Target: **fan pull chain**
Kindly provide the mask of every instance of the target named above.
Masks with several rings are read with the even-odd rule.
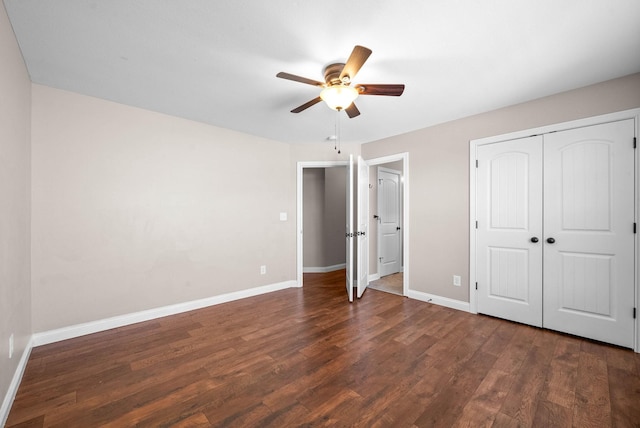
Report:
[[[341,154],[341,137],[340,116],[340,110],[336,111],[336,147],[334,147],[334,151],[335,150],[337,146],[337,149],[338,154]]]

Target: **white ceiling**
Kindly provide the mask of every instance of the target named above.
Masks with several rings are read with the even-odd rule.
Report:
[[[371,48],[373,52],[353,83],[406,83],[402,97],[361,96],[356,102],[362,114],[353,120],[340,113],[343,142],[367,142],[640,71],[640,0],[350,0],[346,1],[262,0],[3,0],[6,7],[33,82],[224,127],[275,140],[294,143],[324,143],[334,132],[335,112],[320,103],[297,115],[288,111],[319,95],[316,87],[274,77],[280,70],[321,81],[324,66],[338,60],[345,61],[356,43]]]

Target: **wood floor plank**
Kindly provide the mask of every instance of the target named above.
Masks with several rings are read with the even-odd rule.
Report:
[[[608,372],[606,360],[603,357],[607,354],[604,352],[593,353],[589,352],[582,352],[580,355],[577,378],[575,405],[573,409],[573,421],[575,425],[586,428],[607,426],[611,425],[611,409]],[[600,346],[597,350],[603,350]]]
[[[639,427],[640,415],[640,356],[628,350],[480,315],[475,315],[370,289],[354,303],[346,302],[344,271],[324,274],[305,274],[303,288],[292,288],[34,348],[7,421],[7,427],[173,426],[178,427],[227,426],[271,427],[298,426],[409,427],[466,426],[522,427],[555,426]]]
[[[550,342],[550,346],[533,346],[526,357],[517,373],[511,388],[501,408],[500,412],[508,416],[518,423],[519,426],[532,426],[538,404],[543,391],[548,372],[555,350],[555,342]]]
[[[533,339],[533,335],[535,332],[534,328],[530,327],[520,326],[518,335],[513,335],[511,339],[499,355],[494,368],[507,373],[514,373],[518,371],[529,352],[532,346]]]
[[[611,417],[613,426],[618,427],[640,427],[640,377],[631,372],[615,367],[608,367],[608,374],[611,409]]]
[[[553,359],[548,369],[548,373],[545,385],[545,393],[544,400],[555,403],[567,409],[572,409],[575,403],[575,396],[578,366],[580,354],[580,341],[576,341],[570,338],[562,338],[557,344]]]
[[[515,375],[492,368],[487,374],[472,396],[470,400],[464,408],[460,417],[453,425],[457,427],[478,426],[491,426],[493,423],[509,391],[514,380]]]
[[[532,425],[534,427],[558,428],[574,427],[572,417],[573,414],[571,409],[549,401],[541,400],[538,404]]]
[[[496,357],[489,354],[484,354],[481,352],[477,352],[475,358],[471,359],[465,364],[461,366],[459,371],[452,375],[448,382],[433,398],[425,407],[424,411],[414,423],[419,426],[452,426],[459,417],[475,391],[486,376],[495,362]]]

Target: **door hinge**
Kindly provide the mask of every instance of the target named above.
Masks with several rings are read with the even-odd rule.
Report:
[[[478,229],[478,221],[476,221],[475,224],[475,228]]]
[[[636,312],[636,307],[634,307],[633,310],[633,318],[636,319],[636,314],[637,310]]]
[[[637,232],[637,223],[634,222],[633,227],[633,233],[636,234]]]
[[[477,169],[479,165],[479,162],[476,158],[475,165]]]
[[[638,138],[634,137],[633,142],[633,148],[636,149],[637,147],[637,139]]]
[[[476,282],[475,285],[475,289],[478,290],[478,282]]]

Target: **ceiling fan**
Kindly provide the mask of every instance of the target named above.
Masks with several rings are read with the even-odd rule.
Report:
[[[401,96],[404,90],[404,84],[357,84],[351,86],[354,77],[371,54],[371,50],[365,47],[356,45],[346,63],[334,63],[325,67],[324,72],[325,83],[318,81],[283,72],[277,73],[277,77],[323,88],[319,96],[292,110],[291,113],[299,113],[321,101],[325,101],[330,108],[338,111],[345,110],[350,119],[359,116],[360,112],[353,101],[360,95]]]

